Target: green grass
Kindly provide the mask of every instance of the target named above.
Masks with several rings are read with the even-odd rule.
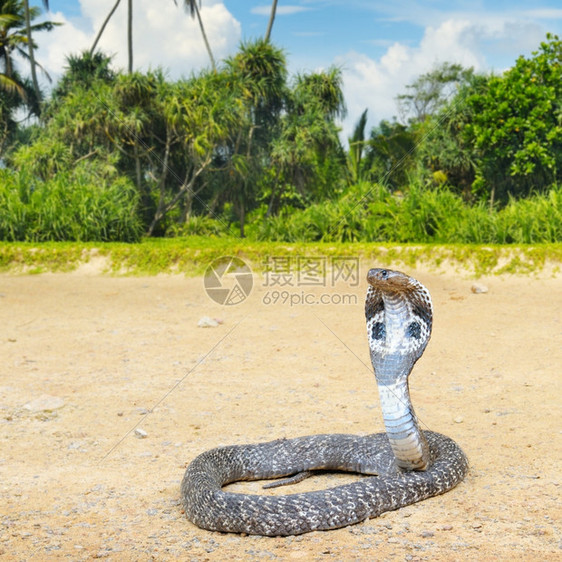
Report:
[[[410,245],[361,243],[286,243],[264,242],[221,237],[192,237],[165,239],[146,239],[139,243],[94,243],[60,242],[32,243],[0,242],[0,271],[14,273],[69,272],[94,259],[103,259],[103,272],[116,275],[183,274],[189,276],[201,275],[213,260],[226,255],[237,256],[248,262],[254,271],[265,271],[269,257],[299,256],[318,257],[357,257],[363,262],[374,265],[391,266],[408,270],[420,266],[438,269],[448,265],[476,276],[502,273],[525,274],[541,272],[548,264],[553,272],[559,272],[562,261],[562,244],[515,245],[449,245],[421,244]]]
[[[460,196],[444,188],[428,189],[413,182],[402,196],[397,196],[380,185],[364,183],[352,186],[340,198],[313,204],[304,209],[285,209],[280,215],[248,225],[248,235],[257,240],[367,242],[414,243],[443,244],[447,243],[470,244],[542,244],[557,243],[562,240],[562,186],[554,186],[546,193],[533,195],[527,199],[510,200],[505,207],[490,209],[488,204],[482,202],[472,205],[465,203]]]
[[[0,240],[12,241],[44,242],[49,241],[86,241],[90,240],[138,242],[144,227],[138,215],[139,197],[131,183],[122,177],[110,182],[97,177],[89,171],[78,167],[70,174],[60,174],[44,183],[29,174],[0,169]]]

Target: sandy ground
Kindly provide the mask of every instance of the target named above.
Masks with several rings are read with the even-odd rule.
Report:
[[[364,267],[359,285],[326,283],[325,287],[285,286],[287,301],[274,303],[272,281],[256,277],[252,293],[241,305],[218,306],[205,294],[202,277],[162,276],[143,278],[110,277],[85,268],[73,274],[0,275],[0,556],[1,560],[106,559],[113,560],[562,560],[561,457],[562,276],[485,278],[488,293],[473,294],[471,278],[457,273],[412,272],[432,291],[435,310],[433,338],[410,380],[414,403],[423,426],[449,435],[459,442],[469,457],[471,469],[466,481],[448,493],[348,528],[285,538],[266,538],[201,531],[186,520],[179,504],[179,488],[186,464],[200,452],[219,445],[252,442],[324,432],[370,433],[382,430],[377,392],[369,361],[363,317]],[[333,475],[304,480],[289,492],[332,485],[341,478]],[[223,320],[216,328],[201,328],[196,325],[203,315]],[[249,483],[244,489],[259,490],[258,483]]]

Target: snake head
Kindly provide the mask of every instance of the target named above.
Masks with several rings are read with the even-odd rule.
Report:
[[[380,268],[374,268],[369,270],[367,277],[367,281],[371,286],[384,292],[406,291],[410,288],[416,285],[421,285],[418,281],[399,271]]]
[[[367,279],[369,286],[366,299],[365,310],[370,351],[377,378],[390,378],[407,375],[417,360],[422,354],[430,338],[433,314],[431,298],[428,290],[417,280],[401,272],[379,268],[375,268],[368,271]]]

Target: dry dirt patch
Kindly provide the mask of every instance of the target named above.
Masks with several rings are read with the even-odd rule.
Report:
[[[201,279],[176,276],[129,278],[82,273],[0,277],[0,345],[3,353],[0,380],[0,556],[6,560],[92,559],[135,560],[309,559],[314,560],[544,560],[561,558],[560,516],[561,394],[562,278],[497,277],[480,280],[489,291],[475,295],[470,289],[472,281],[455,273],[412,272],[432,291],[436,313],[432,341],[411,378],[413,400],[423,425],[457,439],[471,460],[471,471],[465,482],[449,493],[349,528],[286,538],[243,537],[202,531],[185,520],[178,502],[179,485],[187,462],[203,450],[219,445],[326,432],[368,433],[382,430],[377,393],[370,369],[363,319],[363,283],[349,290],[357,298],[345,304],[263,304],[268,288],[258,281],[250,297],[240,305],[223,308],[206,297]],[[213,329],[196,326],[203,315],[223,321]],[[336,293],[336,288],[309,289],[313,295]],[[52,409],[37,409],[37,399],[51,400]],[[304,491],[315,483],[304,481],[293,490]]]

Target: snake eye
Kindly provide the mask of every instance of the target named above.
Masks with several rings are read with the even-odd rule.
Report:
[[[383,279],[387,279],[388,277],[388,270],[384,269],[383,268],[380,272],[380,277]]]

